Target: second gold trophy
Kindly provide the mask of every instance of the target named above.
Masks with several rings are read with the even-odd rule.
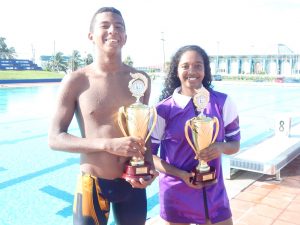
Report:
[[[144,94],[148,87],[148,81],[146,76],[140,73],[131,73],[132,79],[129,83],[128,87],[133,96],[136,97],[136,102],[128,107],[123,106],[119,108],[118,117],[118,123],[121,130],[124,136],[131,136],[140,137],[144,139],[146,143],[150,136],[155,126],[157,118],[157,113],[155,107],[150,107],[140,102],[140,98],[145,95]],[[124,171],[123,178],[135,179],[137,180],[141,178],[146,180],[151,178],[150,169],[149,163],[145,162],[144,157],[132,157],[126,165]],[[123,124],[124,118],[125,118],[125,129]]]
[[[196,107],[198,112],[200,112],[198,116],[194,117],[186,122],[185,127],[185,136],[188,142],[197,155],[199,155],[201,151],[207,147],[215,141],[219,131],[219,122],[217,118],[213,116],[213,118],[205,116],[203,112],[209,102],[209,92],[203,87],[196,91],[197,92],[193,98],[193,102]],[[192,183],[195,184],[204,183],[215,180],[216,175],[215,172],[216,172],[214,167],[210,167],[205,161],[200,159],[197,167],[193,171],[195,175],[192,179]],[[193,144],[189,136],[189,132],[188,131],[190,127],[192,134]]]

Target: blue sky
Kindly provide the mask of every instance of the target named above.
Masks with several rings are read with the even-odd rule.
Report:
[[[34,0],[11,0],[7,1],[1,0],[0,29],[0,36],[6,37],[8,46],[14,46],[20,58],[32,58],[34,49],[36,59],[41,55],[52,54],[54,50],[61,51],[66,54],[70,54],[74,48],[84,54],[93,51],[93,47],[87,38],[89,23],[94,12],[102,6],[113,6],[121,10],[127,27],[128,40],[123,53],[123,57],[131,56],[135,66],[162,64],[163,60],[163,52],[162,31],[165,39],[164,45],[166,61],[179,47],[189,44],[197,44],[204,48],[210,55],[219,54],[259,54],[276,53],[276,45],[281,42],[297,53],[300,54],[300,34],[298,26],[300,19],[300,0],[294,0],[167,0],[54,0],[50,1]]]

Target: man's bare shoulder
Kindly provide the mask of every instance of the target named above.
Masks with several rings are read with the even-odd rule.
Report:
[[[88,69],[85,67],[84,68],[80,68],[75,71],[73,71],[67,74],[64,78],[66,81],[71,82],[79,82],[85,79],[87,79],[87,73]]]
[[[85,68],[80,68],[77,70],[69,73],[65,75],[62,81],[62,85],[67,86],[71,86],[74,88],[77,86],[81,86],[88,82],[88,71],[89,71],[88,67],[83,67]]]

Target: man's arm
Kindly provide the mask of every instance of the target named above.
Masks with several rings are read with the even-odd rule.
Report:
[[[86,139],[72,135],[68,133],[68,129],[74,115],[78,93],[78,88],[76,84],[76,75],[66,75],[62,81],[60,87],[57,98],[56,107],[54,111],[53,119],[52,119],[49,132],[49,145],[52,149],[64,151],[75,152],[85,151],[86,152],[92,152],[98,148],[92,146],[92,142]]]

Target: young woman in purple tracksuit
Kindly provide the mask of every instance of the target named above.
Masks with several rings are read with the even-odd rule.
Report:
[[[213,90],[211,83],[212,79],[208,56],[204,50],[198,46],[192,45],[181,47],[173,56],[160,100],[156,107],[158,115],[157,123],[155,129],[152,134],[152,148],[154,161],[156,168],[160,173],[159,178],[159,183],[160,215],[167,225],[189,224],[193,223],[204,224],[232,225],[232,216],[222,174],[221,158],[222,154],[230,155],[239,151],[240,145],[240,136],[239,119],[237,109],[233,101],[227,94],[219,92]],[[184,127],[187,120],[197,116],[197,112],[193,103],[192,98],[195,94],[195,90],[203,86],[208,90],[210,99],[208,104],[203,114],[210,117],[217,117],[219,121],[219,132],[216,141],[204,150],[197,156],[186,140],[184,132]],[[190,179],[193,175],[192,171],[198,163],[197,157],[201,158],[216,169],[216,181],[206,185],[199,184],[195,185],[190,182]]]

